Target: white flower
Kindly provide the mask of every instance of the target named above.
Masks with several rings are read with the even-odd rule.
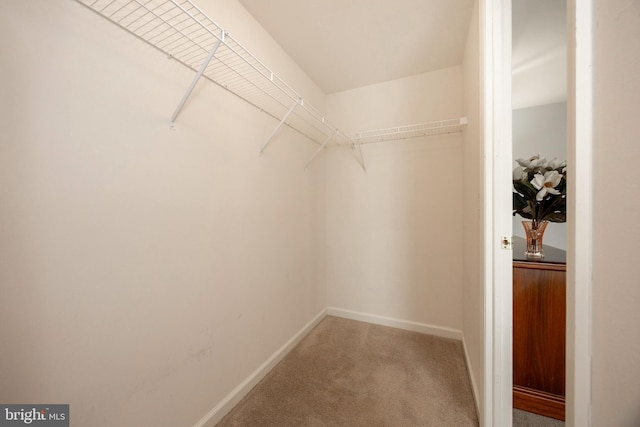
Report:
[[[516,160],[517,163],[524,168],[530,169],[534,169],[538,167],[544,167],[546,163],[546,159],[544,158],[540,158],[540,155],[536,155],[531,157],[527,159],[523,159],[521,158]]]
[[[557,172],[556,170],[545,172],[544,176],[538,173],[534,177],[530,182],[536,189],[540,190],[536,196],[536,201],[542,201],[545,196],[549,194],[559,195],[560,193],[556,188],[560,183],[562,179],[562,175]]]
[[[513,180],[516,181],[521,181],[526,180],[527,176],[527,174],[522,167],[516,167],[513,171]]]
[[[552,170],[556,170],[560,168],[565,168],[567,163],[564,161],[560,162],[557,158],[555,158],[549,162],[547,166],[547,168],[548,168]]]

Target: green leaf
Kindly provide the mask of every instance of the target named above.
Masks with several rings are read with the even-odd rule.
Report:
[[[529,201],[523,196],[517,193],[513,193],[513,215],[519,214],[521,216],[528,219],[533,219],[531,212]]]
[[[551,222],[566,222],[566,196],[552,196],[544,200],[544,205],[540,207],[543,209],[540,213],[540,219],[547,220]]]
[[[544,219],[550,222],[554,222],[561,223],[566,222],[566,213],[564,212],[554,212],[554,213],[547,215]]]
[[[529,182],[516,180],[513,182],[513,186],[516,192],[522,195],[527,199],[531,200],[535,200],[536,194],[537,196],[538,190],[533,187]]]

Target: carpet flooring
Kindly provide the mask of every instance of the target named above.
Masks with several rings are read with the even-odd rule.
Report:
[[[225,417],[217,425],[221,427],[244,426],[276,427],[333,426],[367,427],[386,426],[478,426],[478,419],[461,342],[453,340],[331,316],[327,316]]]
[[[565,423],[562,421],[524,411],[515,409],[513,411],[513,427],[564,427]]]

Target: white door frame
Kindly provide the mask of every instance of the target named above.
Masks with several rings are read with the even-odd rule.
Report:
[[[511,166],[511,0],[480,0],[482,51],[480,56],[483,93],[482,121],[484,126],[484,265],[485,304],[484,379],[484,413],[480,424],[485,427],[512,426],[512,251],[501,250],[500,240],[502,236],[511,236]],[[592,273],[591,264],[592,196],[592,4],[588,1],[568,0],[568,120],[567,143],[568,178],[567,279],[566,426],[591,427],[591,319]]]
[[[568,149],[568,190],[569,196],[567,206],[567,289],[566,402],[566,424],[570,426],[591,427],[591,310],[592,288],[592,165],[592,47],[592,1],[568,0],[568,93],[567,97],[568,115],[567,145]]]
[[[484,257],[485,319],[484,414],[481,426],[512,426],[512,250],[502,248],[501,242],[503,237],[511,239],[512,231],[512,146],[511,123],[512,119],[511,96],[511,0],[481,0],[482,27],[481,32],[483,51],[481,55],[481,70],[483,91],[484,157]]]

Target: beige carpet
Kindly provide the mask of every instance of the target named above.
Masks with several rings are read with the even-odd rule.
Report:
[[[461,342],[427,335],[350,320],[328,316],[223,419],[217,426],[261,426],[294,427],[311,426],[478,426],[478,421]]]
[[[516,409],[513,409],[513,427],[564,427],[565,423],[562,421],[547,417],[531,413]]]

